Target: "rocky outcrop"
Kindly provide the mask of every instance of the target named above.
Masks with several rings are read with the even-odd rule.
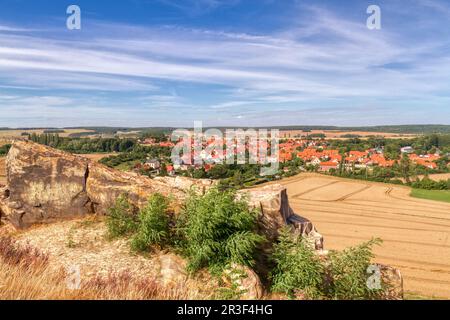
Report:
[[[379,264],[376,265],[380,268],[381,280],[385,287],[384,292],[383,299],[390,300],[402,300],[404,296],[403,283],[403,278],[401,273],[399,269],[390,266]]]
[[[30,142],[18,141],[12,145],[6,161],[7,185],[0,196],[0,209],[12,224],[19,228],[25,228],[37,223],[47,223],[67,218],[72,218],[94,213],[105,214],[108,209],[119,195],[126,193],[133,204],[138,207],[142,206],[151,194],[158,192],[167,195],[173,195],[175,199],[183,199],[186,195],[186,189],[198,184],[200,190],[213,183],[210,181],[181,178],[152,179],[132,173],[117,171],[82,157]]]
[[[228,287],[232,289],[239,299],[244,300],[258,300],[262,298],[264,293],[264,288],[259,277],[251,268],[244,266],[236,264],[232,264],[229,268],[224,271],[222,278],[223,281]]]
[[[0,214],[6,217],[16,228],[25,228],[37,223],[44,223],[91,214],[106,214],[108,209],[120,195],[127,194],[130,201],[137,207],[143,207],[150,195],[157,192],[169,196],[180,203],[186,198],[187,192],[194,186],[198,192],[204,192],[213,185],[213,181],[180,177],[166,177],[153,179],[133,173],[114,170],[85,158],[31,142],[15,141],[8,154],[6,164],[8,186],[0,189]],[[310,240],[317,249],[321,249],[323,245],[322,237],[315,229],[310,221],[295,214],[289,205],[286,188],[280,185],[272,185],[261,188],[243,191],[239,194],[247,198],[251,206],[260,212],[260,227],[270,240],[275,240],[279,228],[287,224],[293,226],[296,232]]]
[[[279,229],[284,226],[289,225],[293,227],[295,233],[302,236],[308,240],[315,249],[319,250],[323,249],[323,239],[322,234],[318,233],[311,221],[296,214],[290,207],[286,188],[279,184],[275,184],[256,189],[241,191],[240,195],[247,198],[249,204],[260,212],[259,224],[265,234],[269,240],[273,241],[277,238]]]

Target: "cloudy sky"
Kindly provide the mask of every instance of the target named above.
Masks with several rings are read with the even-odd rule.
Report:
[[[123,1],[55,0],[0,0],[0,127],[125,126],[192,126],[194,121],[203,121],[207,126],[259,125],[365,125],[430,123],[450,125],[450,3],[446,0],[199,0],[129,0]],[[66,9],[71,4],[76,4],[81,8],[82,30],[67,30],[66,25]],[[381,8],[382,30],[369,30],[366,25],[367,7],[373,3]]]

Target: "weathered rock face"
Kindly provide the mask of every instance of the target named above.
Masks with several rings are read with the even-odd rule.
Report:
[[[319,250],[323,249],[323,237],[317,231],[313,225],[309,220],[294,213],[289,204],[286,188],[279,184],[275,184],[256,189],[241,191],[241,194],[247,197],[250,205],[260,211],[260,225],[269,240],[273,241],[277,238],[279,229],[286,225],[292,226],[295,233],[304,237],[308,240],[315,249]]]
[[[403,278],[400,270],[386,265],[376,264],[380,269],[382,282],[387,286],[383,298],[387,300],[402,300],[404,296],[403,283]]]
[[[7,212],[9,220],[17,227],[25,227],[37,222],[49,222],[59,218],[63,215],[78,216],[92,212],[89,199],[86,190],[86,174],[88,166],[87,160],[76,156],[34,144],[17,141],[11,149],[6,159],[7,181],[8,187]]]
[[[57,150],[31,142],[16,141],[8,154],[6,166],[7,174],[7,187],[2,190],[0,197],[0,209],[13,225],[19,228],[24,228],[37,223],[48,223],[53,221],[95,213],[104,214],[119,195],[126,193],[132,203],[138,207],[142,206],[151,194],[158,192],[182,200],[186,195],[186,189],[196,185],[201,189],[213,182],[183,178],[152,179],[132,173],[128,173],[117,171],[79,156]]]
[[[264,293],[264,288],[259,277],[251,268],[244,266],[236,264],[232,264],[229,268],[224,271],[222,278],[223,282],[227,285],[235,289],[237,294],[241,300],[256,300],[261,299]]]

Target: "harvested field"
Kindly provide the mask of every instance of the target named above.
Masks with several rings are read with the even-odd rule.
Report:
[[[404,277],[404,285],[407,293],[430,297],[450,298],[450,203],[418,199],[410,197],[410,188],[401,186],[343,179],[314,174],[301,174],[301,175],[283,180],[281,183],[287,186],[291,205],[297,213],[312,220],[324,237],[326,249],[341,249],[378,237],[384,240],[382,246],[375,249],[376,260],[381,263],[392,265],[400,269]]]
[[[395,138],[404,139],[413,138],[418,135],[412,134],[403,134],[383,132],[378,132],[356,131],[349,131],[327,130],[312,130],[308,132],[305,132],[301,130],[283,130],[279,132],[281,138],[292,138],[300,136],[304,136],[314,134],[324,134],[327,139],[349,139],[345,137],[349,135],[358,136],[363,139],[372,136],[390,138]]]
[[[20,138],[22,137],[21,134],[26,132],[32,134],[32,133],[41,134],[46,130],[44,129],[20,130],[16,130],[11,129],[13,130],[0,130],[0,140],[6,140]],[[60,129],[65,131],[62,133],[58,133],[59,136],[63,137],[67,137],[71,134],[77,133],[94,132],[93,130],[81,129]]]
[[[81,156],[97,162],[106,157],[117,155],[119,154],[117,153],[95,153],[91,154],[78,154]]]

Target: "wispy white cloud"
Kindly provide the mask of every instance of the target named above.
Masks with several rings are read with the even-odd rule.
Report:
[[[188,118],[205,118],[214,120],[219,113],[222,119],[240,119],[267,120],[266,114],[281,106],[299,117],[311,112],[307,105],[335,105],[334,109],[342,108],[342,104],[366,105],[375,101],[372,105],[381,110],[381,106],[414,100],[419,101],[444,101],[435,98],[449,93],[448,86],[450,79],[450,58],[444,53],[450,44],[450,39],[421,39],[420,43],[411,41],[405,34],[393,30],[369,31],[363,21],[348,20],[317,6],[303,6],[302,10],[307,12],[299,23],[292,23],[285,30],[263,34],[235,33],[222,31],[174,27],[144,27],[109,24],[97,24],[95,32],[77,40],[69,40],[64,34],[50,39],[36,34],[21,34],[0,26],[0,73],[0,88],[26,88],[77,94],[87,91],[106,92],[145,93],[143,98],[129,99],[129,103],[118,102],[115,97],[99,96],[99,101],[76,99],[76,104],[85,103],[93,110],[105,110],[109,102],[114,102],[114,113],[121,108],[133,110],[133,114],[150,115],[146,112],[159,107],[161,119],[173,119],[174,114],[161,111],[179,108],[192,111]],[[193,6],[216,7],[225,4],[218,0],[193,1]],[[75,101],[53,100],[56,104],[48,105],[52,100],[42,102],[49,109],[60,103],[66,107]],[[433,0],[418,0],[441,11],[446,9]],[[189,86],[181,95],[170,94],[171,88]],[[316,119],[323,118],[323,109],[317,108]],[[30,101],[24,100],[18,105],[28,106]],[[125,120],[134,117],[124,112]],[[206,99],[196,99],[200,94]],[[362,112],[356,107],[355,113]]]

